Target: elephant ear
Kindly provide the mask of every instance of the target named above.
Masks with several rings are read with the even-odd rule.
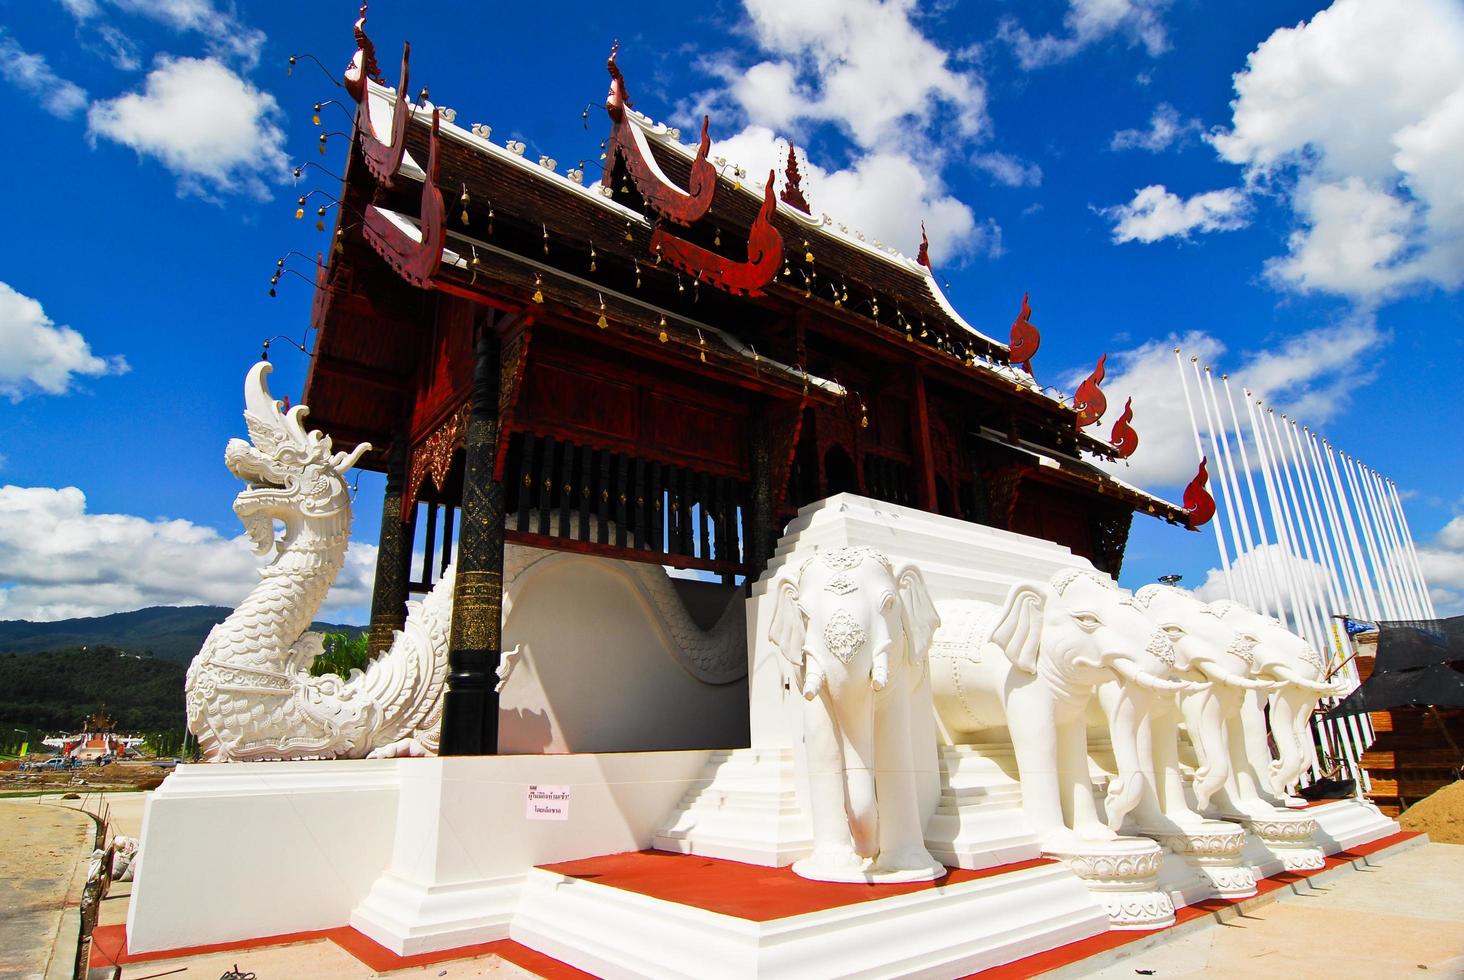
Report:
[[[797,668],[803,664],[803,649],[805,634],[805,623],[802,611],[798,605],[799,592],[796,584],[783,578],[774,587],[776,591],[775,602],[768,637],[786,661]]]
[[[941,620],[918,567],[907,565],[898,570],[896,579],[901,619],[907,645],[907,656],[912,666],[919,668],[923,665],[935,632],[941,624]]]
[[[1035,673],[1042,631],[1046,594],[1040,587],[1025,583],[1012,586],[989,639],[1001,648],[1015,667],[1029,673]]]

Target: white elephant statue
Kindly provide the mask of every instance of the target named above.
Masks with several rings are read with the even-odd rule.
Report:
[[[792,668],[804,699],[803,720],[813,832],[813,852],[792,867],[802,877],[830,881],[917,881],[942,877],[947,870],[926,851],[918,798],[918,761],[934,774],[934,744],[917,748],[918,721],[933,711],[924,681],[927,651],[940,620],[917,567],[894,567],[885,554],[861,547],[823,550],[802,564],[795,578],[777,581],[769,638]]]
[[[1002,607],[967,599],[942,602],[940,609],[944,624],[937,632],[931,654],[932,691],[939,721],[949,742],[957,743],[986,738],[1007,729],[1020,772],[1024,813],[1045,850],[1055,852],[1081,848],[1085,842],[1112,841],[1127,814],[1138,804],[1147,788],[1145,752],[1140,743],[1145,718],[1177,693],[1203,689],[1204,684],[1174,679],[1175,655],[1170,636],[1148,620],[1133,599],[1110,579],[1087,569],[1064,569],[1045,584],[1021,583],[1012,587]],[[1118,775],[1110,782],[1105,804],[1106,823],[1098,814],[1088,769],[1087,710],[1097,690],[1109,681],[1115,685],[1111,730]]]
[[[1144,830],[1197,829],[1205,820],[1198,811],[1208,810],[1217,794],[1248,795],[1237,790],[1237,762],[1243,761],[1245,733],[1240,718],[1242,704],[1247,697],[1266,694],[1280,686],[1279,678],[1266,678],[1254,659],[1255,638],[1230,626],[1191,593],[1167,585],[1146,585],[1136,593],[1135,600],[1151,621],[1174,640],[1178,666],[1191,677],[1209,682],[1207,690],[1180,695],[1178,704],[1159,705],[1149,720],[1154,766],[1154,796],[1144,799],[1134,816]],[[1192,784],[1194,807],[1186,800],[1184,780],[1179,765],[1179,720],[1181,713],[1199,761]]]
[[[1209,608],[1225,623],[1255,638],[1254,659],[1258,670],[1285,683],[1264,699],[1259,695],[1247,696],[1241,710],[1245,734],[1244,758],[1235,762],[1243,767],[1263,798],[1280,805],[1303,806],[1306,802],[1289,794],[1303,772],[1316,763],[1315,744],[1310,722],[1318,701],[1323,697],[1346,695],[1348,687],[1345,681],[1328,684],[1323,660],[1307,641],[1284,627],[1279,621],[1233,601],[1225,600],[1211,603]],[[1272,758],[1268,743],[1265,703],[1269,702],[1269,729],[1280,758]]]

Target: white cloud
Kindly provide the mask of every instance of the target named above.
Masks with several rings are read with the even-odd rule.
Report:
[[[1416,284],[1456,289],[1464,282],[1464,188],[1458,178],[1458,162],[1464,155],[1464,6],[1455,0],[1338,0],[1306,22],[1276,31],[1249,55],[1245,70],[1236,75],[1232,126],[1210,138],[1222,159],[1244,167],[1249,181],[1278,184],[1289,196],[1300,227],[1289,239],[1289,253],[1267,267],[1274,281],[1300,291],[1326,291],[1374,302]]]
[[[1236,411],[1248,444],[1252,442],[1242,390],[1247,388],[1277,411],[1302,418],[1315,427],[1328,421],[1347,408],[1351,394],[1369,379],[1367,372],[1358,373],[1366,352],[1384,344],[1386,337],[1372,317],[1358,315],[1331,326],[1306,331],[1287,340],[1229,358],[1223,341],[1199,331],[1148,341],[1135,348],[1109,353],[1104,389],[1108,407],[1103,419],[1090,431],[1106,440],[1128,397],[1133,397],[1134,427],[1140,438],[1139,448],[1129,460],[1110,463],[1095,459],[1095,463],[1131,483],[1151,488],[1182,487],[1196,472],[1195,444],[1174,351],[1175,346],[1182,347],[1184,371],[1206,455],[1212,455],[1203,405],[1198,398],[1190,357],[1212,366],[1215,389],[1223,416],[1216,421],[1232,440],[1234,431],[1221,375],[1223,359],[1235,365],[1230,383]],[[1071,373],[1063,381],[1071,391],[1091,370],[1091,365]]]
[[[161,24],[180,34],[193,33],[205,35],[207,52],[216,57],[234,62],[245,71],[251,71],[257,66],[266,34],[239,21],[234,4],[228,0],[218,3],[213,0],[105,0],[107,5],[127,15],[140,16]],[[80,24],[97,29],[115,64],[124,71],[137,68],[135,43],[113,24],[106,23],[100,0],[60,0],[61,4]]]
[[[1067,60],[1088,46],[1115,36],[1123,36],[1129,43],[1142,45],[1150,56],[1156,56],[1168,49],[1168,37],[1162,21],[1162,15],[1170,0],[1068,0],[1068,9],[1064,17],[1065,35],[1047,34],[1034,37],[1012,18],[1004,19],[999,30],[1000,37],[1010,45],[1022,68],[1030,70]]]
[[[979,222],[968,206],[947,193],[938,176],[925,172],[908,154],[880,151],[857,158],[849,168],[830,171],[807,158],[800,149],[800,169],[803,175],[803,189],[815,214],[827,213],[851,229],[863,232],[869,241],[879,240],[914,256],[920,241],[920,222],[924,219],[934,260],[950,261],[963,254],[1001,254],[1001,232],[993,221]],[[764,126],[750,126],[734,136],[717,142],[715,152],[743,166],[755,185],[770,168],[781,173],[787,146]]]
[[[45,313],[39,302],[18,292],[4,282],[0,282],[0,394],[14,402],[35,393],[64,394],[70,389],[76,376],[99,376],[126,372],[129,366],[122,357],[103,358],[93,354],[89,344],[79,332],[68,326],[57,326]]]
[[[976,73],[953,69],[951,56],[922,33],[911,20],[915,0],[805,0],[793,4],[782,0],[744,0],[756,44],[776,57],[741,72],[724,66],[723,73],[731,96],[749,123],[784,129],[798,120],[825,121],[839,125],[863,148],[908,142],[910,130],[922,130],[933,122],[937,111],[947,111],[959,133],[972,138],[982,133],[987,125],[985,84]]]
[[[87,513],[85,496],[79,488],[20,487],[7,484],[0,491],[0,619],[54,620],[79,616],[95,616],[155,605],[237,605],[258,580],[258,562],[245,535],[227,539],[216,531],[184,520],[148,519],[131,515]],[[328,618],[359,616],[369,606],[376,547],[359,543],[348,550],[345,565],[320,614]]]
[[[1229,188],[1197,194],[1185,199],[1169,191],[1162,185],[1155,184],[1138,190],[1130,203],[1102,209],[1101,213],[1114,221],[1113,238],[1115,243],[1138,241],[1148,244],[1170,237],[1190,238],[1191,233],[1234,230],[1245,226],[1249,222],[1250,207],[1245,195],[1237,189]]]
[[[1419,563],[1437,613],[1442,617],[1464,614],[1464,515],[1453,517],[1438,533],[1432,542],[1416,546]]]
[[[1326,599],[1330,575],[1325,566],[1317,561],[1309,561],[1277,543],[1257,546],[1232,558],[1229,583],[1222,568],[1209,568],[1205,580],[1195,591],[1198,597],[1207,602],[1231,598],[1257,610],[1277,614],[1278,596],[1280,607],[1289,613],[1295,608],[1298,590],[1303,604],[1311,603],[1317,594]]]
[[[44,56],[27,52],[0,26],[0,76],[17,89],[36,99],[46,111],[59,118],[69,118],[87,106],[87,93],[78,85],[57,75],[52,69]]]
[[[1009,187],[1040,186],[1042,178],[1042,171],[1038,165],[1026,162],[1012,155],[997,151],[976,154],[971,161],[973,165],[989,174],[997,182]]]
[[[1201,122],[1197,118],[1183,119],[1175,107],[1167,103],[1161,103],[1155,109],[1147,129],[1126,129],[1115,132],[1110,140],[1110,149],[1117,151],[1132,149],[1140,149],[1155,153],[1161,152],[1173,146],[1182,145],[1202,132]]]
[[[271,94],[261,91],[215,59],[173,58],[164,56],[147,76],[143,90],[93,104],[88,114],[90,135],[104,137],[131,147],[140,154],[154,156],[178,176],[180,193],[204,196],[243,192],[262,200],[271,196],[267,184],[287,179],[289,170],[278,104]]]

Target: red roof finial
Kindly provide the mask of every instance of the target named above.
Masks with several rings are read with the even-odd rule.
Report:
[[[929,244],[924,221],[922,219],[921,226],[922,237],[917,257],[917,262],[929,269],[933,269],[929,256]]]
[[[1020,367],[1032,376],[1031,360],[1040,347],[1040,333],[1030,322],[1031,308],[1029,302],[1029,294],[1024,293],[1021,310],[1011,329],[1011,337],[1009,347],[1009,363]]]
[[[1196,530],[1207,522],[1214,516],[1216,509],[1215,501],[1205,488],[1208,481],[1207,457],[1202,457],[1196,475],[1183,491],[1183,505],[1188,514],[1186,526],[1191,530]]]
[[[1092,373],[1079,386],[1074,396],[1073,407],[1078,414],[1077,427],[1082,428],[1091,425],[1099,421],[1106,410],[1106,397],[1099,387],[1105,376],[1106,353],[1101,355]]]
[[[779,196],[782,201],[802,211],[807,214],[811,214],[811,208],[801,190],[801,174],[798,166],[795,147],[790,139],[785,170],[785,184]]]
[[[1130,424],[1133,418],[1132,401],[1131,396],[1126,402],[1123,412],[1113,427],[1110,442],[1119,458],[1127,458],[1131,456],[1138,446],[1139,438],[1137,433]]]

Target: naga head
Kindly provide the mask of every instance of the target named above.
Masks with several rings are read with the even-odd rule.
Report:
[[[255,546],[256,554],[264,554],[276,545],[281,551],[293,541],[307,522],[349,519],[350,496],[344,475],[371,446],[363,442],[350,452],[333,453],[331,439],[317,430],[307,432],[302,423],[309,409],[299,404],[285,413],[269,392],[266,379],[273,367],[265,360],[251,367],[245,383],[245,420],[251,441],[231,438],[225,450],[225,465],[248,486],[235,497],[234,510]],[[274,521],[284,524],[284,534],[277,544],[274,531]]]

